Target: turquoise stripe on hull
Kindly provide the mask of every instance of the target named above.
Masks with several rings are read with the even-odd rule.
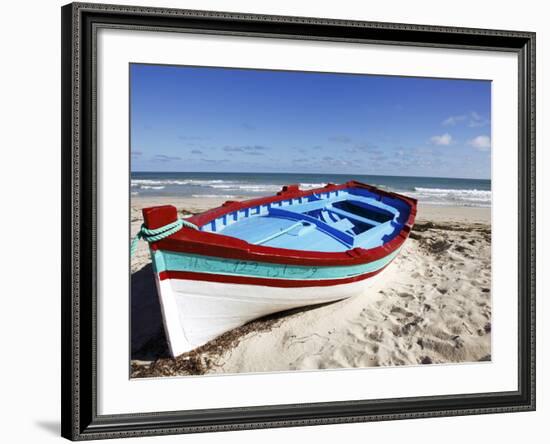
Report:
[[[356,276],[377,271],[384,267],[395,258],[399,250],[393,252],[384,258],[365,264],[349,266],[323,266],[315,267],[237,260],[156,250],[154,254],[154,264],[156,272],[169,271],[182,271],[206,273],[252,277],[305,280],[310,279],[336,279]]]

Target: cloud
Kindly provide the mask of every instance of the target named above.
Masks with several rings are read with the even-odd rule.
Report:
[[[440,135],[436,135],[430,138],[431,143],[435,145],[447,146],[451,144],[453,141],[452,136],[448,133],[447,133]]]
[[[491,147],[491,140],[489,136],[484,135],[480,135],[468,141],[468,145],[469,145],[476,149],[480,151],[488,151]]]
[[[177,161],[181,160],[181,157],[177,156],[170,156],[162,154],[158,154],[154,156],[153,156],[152,160],[154,161],[167,162],[173,161]]]
[[[408,153],[414,157],[421,158],[430,158],[432,159],[436,157],[440,157],[449,152],[448,151],[430,147],[417,147]]]
[[[379,152],[375,152],[377,153],[374,153],[369,156],[369,160],[372,161],[379,162],[384,161],[388,159],[388,157],[385,153]]]
[[[222,149],[227,152],[241,152],[249,154],[254,153],[258,153],[267,150],[268,148],[262,145],[242,145],[240,146],[226,146]]]
[[[490,122],[488,120],[482,117],[482,116],[475,112],[471,112],[470,115],[470,119],[468,125],[470,127],[481,127],[486,125]]]
[[[204,152],[201,150],[197,149],[193,149],[191,152],[191,154],[201,154]]]
[[[460,123],[466,123],[470,127],[481,127],[487,125],[490,121],[475,111],[471,111],[471,112],[459,115],[451,116],[444,120],[442,123],[443,126],[454,126]]]
[[[356,144],[356,145],[347,149],[346,151],[351,154],[355,154],[360,153],[360,154],[373,153],[379,153],[381,152],[378,147],[379,146],[368,143],[359,143],[361,144]]]
[[[446,119],[442,122],[442,125],[447,126],[453,126],[457,124],[458,123],[465,121],[467,117],[467,115],[458,115],[454,116],[451,116]]]
[[[143,154],[142,151],[132,151],[131,154],[132,157],[138,157],[142,155]]]
[[[348,144],[346,143],[351,143],[352,139],[350,137],[343,135],[335,135],[337,136],[332,136],[327,139],[332,142],[343,143]]]
[[[329,156],[325,156],[321,159],[325,165],[336,167],[342,167],[353,166],[355,162],[348,160],[336,158]]]
[[[217,164],[224,163],[229,161],[229,159],[214,159],[200,158],[202,159],[198,159],[202,162],[212,164]]]
[[[177,137],[181,140],[192,141],[200,141],[205,140],[208,138],[197,136],[193,136],[181,135]]]
[[[388,161],[388,164],[394,167],[398,168],[403,166],[403,160],[399,159],[396,159]]]

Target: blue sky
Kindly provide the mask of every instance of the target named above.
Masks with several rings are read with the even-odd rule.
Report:
[[[490,178],[491,152],[491,83],[487,81],[459,80],[274,71],[131,64],[131,133],[132,171],[343,173],[445,177]]]

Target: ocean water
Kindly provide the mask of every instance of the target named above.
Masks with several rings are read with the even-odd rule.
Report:
[[[427,177],[386,176],[378,175],[299,174],[285,173],[208,173],[164,172],[131,172],[131,195],[137,196],[223,197],[229,199],[239,196],[257,197],[274,194],[287,184],[300,184],[300,189],[309,189],[323,186],[328,183],[341,183],[352,179],[417,198],[419,202],[436,205],[468,206],[475,207],[491,207],[491,181],[480,179],[462,179]]]

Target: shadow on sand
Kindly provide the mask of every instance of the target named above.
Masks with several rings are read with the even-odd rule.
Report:
[[[150,361],[160,358],[165,358],[169,357],[169,352],[164,332],[161,310],[158,298],[152,266],[153,265],[149,264],[131,275],[131,359]]]

